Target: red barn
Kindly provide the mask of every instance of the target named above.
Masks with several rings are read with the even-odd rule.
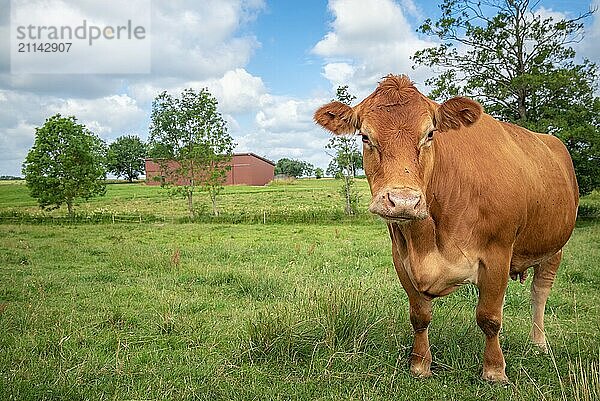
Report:
[[[257,186],[265,185],[274,179],[274,173],[275,163],[267,159],[252,153],[238,153],[233,155],[232,159],[230,163],[232,167],[228,172],[226,179],[225,185],[234,185],[241,184]],[[149,185],[160,185],[162,174],[159,163],[147,158],[145,163],[146,177],[146,183]],[[173,161],[168,163],[168,170],[177,168],[177,162]],[[177,185],[184,185],[186,180],[180,180]]]

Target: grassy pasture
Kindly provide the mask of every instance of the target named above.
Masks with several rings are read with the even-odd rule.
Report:
[[[0,223],[0,400],[194,399],[419,400],[600,400],[600,221],[587,219],[579,223],[566,249],[564,260],[546,310],[547,334],[552,351],[550,355],[539,354],[530,343],[529,284],[510,283],[505,304],[505,318],[501,338],[511,385],[492,385],[479,381],[484,339],[474,320],[476,290],[470,286],[434,302],[434,319],[430,330],[434,377],[424,380],[413,379],[407,371],[411,342],[407,299],[393,271],[386,226],[376,219],[364,216],[354,219],[335,220],[340,206],[334,180],[308,180],[286,185],[259,188],[227,187],[221,203],[224,216],[234,216],[243,209],[257,213],[323,217],[324,222],[235,224],[224,222],[179,223],[168,221],[170,216],[185,216],[184,201],[166,198],[160,188],[137,185],[109,185],[107,196],[78,207],[86,210],[107,209],[117,214],[144,213],[167,217],[164,221],[146,223],[52,224]],[[12,210],[38,214],[24,186],[3,183],[0,187],[0,211]],[[360,182],[364,205],[368,202],[366,182]],[[583,201],[595,206],[600,200],[595,193]]]
[[[257,221],[277,221],[286,216],[296,216],[311,215],[318,219],[338,219],[343,216],[343,206],[339,200],[339,184],[330,178],[320,180],[296,180],[289,183],[274,184],[264,187],[256,187],[241,185],[226,187],[218,199],[218,207],[222,215],[222,220],[227,221],[244,216],[251,217],[255,216]],[[121,216],[142,216],[142,221],[147,215],[170,221],[183,218],[187,219],[188,214],[187,205],[181,198],[168,196],[168,191],[157,187],[141,184],[118,184],[108,185],[106,196],[93,198],[86,202],[75,202],[75,212],[85,215],[102,214]],[[34,215],[55,216],[65,216],[66,207],[57,210],[41,213],[34,199],[28,196],[28,188],[21,182],[16,184],[0,186],[0,212],[12,211]],[[212,211],[207,194],[195,194],[195,206],[200,216],[212,221]],[[355,184],[361,196],[362,209],[366,209],[370,198],[368,184],[365,179],[358,179]]]

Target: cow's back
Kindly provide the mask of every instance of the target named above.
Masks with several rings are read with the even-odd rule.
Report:
[[[430,192],[435,198],[432,213],[439,222],[442,236],[446,234],[455,237],[452,241],[465,248],[484,247],[493,240],[513,245],[513,264],[516,269],[528,267],[554,254],[566,243],[574,227],[578,202],[578,191],[571,160],[565,147],[558,139],[548,135],[537,134],[512,124],[498,122],[488,115],[483,115],[479,122],[470,127],[441,134],[436,149],[436,164]]]

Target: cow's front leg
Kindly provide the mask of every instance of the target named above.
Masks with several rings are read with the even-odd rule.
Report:
[[[432,307],[431,300],[426,299],[416,290],[398,258],[394,257],[395,268],[401,283],[409,298],[410,312],[410,319],[414,332],[414,341],[410,359],[410,370],[412,374],[418,377],[427,377],[431,376],[431,363],[432,359],[428,336],[428,327],[432,318]]]
[[[427,377],[431,376],[431,366],[432,358],[428,336],[428,327],[432,318],[432,305],[431,301],[423,297],[414,287],[407,274],[404,270],[404,268],[396,268],[401,283],[409,298],[410,312],[410,319],[414,333],[414,339],[413,346],[410,358],[410,372],[417,377]]]
[[[410,359],[410,370],[412,374],[418,377],[427,377],[431,376],[431,363],[432,359],[428,336],[428,329],[432,316],[432,312],[431,301],[425,299],[418,294],[409,294],[410,312],[410,318],[414,333],[414,341]]]
[[[400,233],[398,228],[390,224],[388,226],[392,240],[392,255],[395,268],[400,281],[409,298],[410,312],[410,318],[414,333],[414,341],[410,359],[410,370],[412,374],[418,377],[427,377],[431,376],[431,364],[432,358],[429,344],[428,333],[428,327],[431,321],[432,315],[432,308],[431,301],[423,297],[416,289],[406,271],[402,259],[401,253],[406,255],[406,249],[405,242]]]
[[[477,323],[485,335],[485,346],[482,379],[494,382],[507,382],[508,379],[505,373],[505,362],[499,341],[499,334],[502,324],[502,313],[504,298],[508,280],[508,267],[510,262],[505,258],[497,258],[494,260],[482,261],[480,266],[478,282],[479,292],[479,299],[476,312]]]

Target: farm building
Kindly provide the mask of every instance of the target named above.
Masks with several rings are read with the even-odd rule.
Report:
[[[257,186],[265,185],[274,179],[274,173],[275,163],[265,158],[252,153],[237,153],[232,156],[231,164],[232,168],[228,171],[225,185],[234,185],[241,184]],[[161,165],[157,162],[151,159],[146,159],[145,163],[146,177],[146,181],[147,185],[160,185],[164,173],[161,169]],[[167,162],[167,169],[174,170],[178,165],[176,161]],[[184,185],[186,180],[180,180],[177,185]]]

